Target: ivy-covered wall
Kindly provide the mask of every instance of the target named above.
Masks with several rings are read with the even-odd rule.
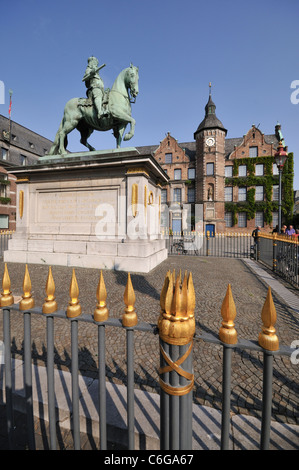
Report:
[[[225,202],[225,212],[232,212],[233,216],[233,225],[237,225],[237,213],[242,211],[247,213],[247,220],[254,219],[256,211],[264,211],[264,224],[271,224],[272,220],[272,212],[278,211],[278,201],[272,201],[272,195],[273,185],[279,184],[279,176],[272,174],[273,163],[275,162],[275,157],[269,156],[262,157],[234,159],[233,164],[233,178],[225,178],[225,185],[230,186],[247,187],[247,200],[243,202]],[[292,218],[294,202],[293,195],[294,162],[293,153],[289,153],[288,157],[283,169],[282,178],[282,189],[283,193],[282,202],[282,216],[287,220]],[[264,201],[255,201],[255,186],[264,186]],[[264,176],[255,176],[255,164],[264,164]],[[239,165],[246,165],[247,169],[247,177],[238,177]]]

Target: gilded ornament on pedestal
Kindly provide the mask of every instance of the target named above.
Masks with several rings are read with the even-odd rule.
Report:
[[[25,191],[21,190],[19,192],[19,215],[22,220],[23,215],[24,203],[24,192]]]
[[[136,183],[135,182],[132,186],[132,197],[131,201],[132,207],[132,213],[133,217],[136,217],[137,213],[138,197],[138,184]]]

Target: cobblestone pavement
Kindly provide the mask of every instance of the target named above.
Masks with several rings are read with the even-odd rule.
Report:
[[[192,272],[196,296],[196,310],[197,332],[209,332],[217,334],[222,320],[220,310],[227,287],[230,282],[237,311],[235,323],[239,338],[257,341],[261,326],[261,313],[267,293],[267,287],[241,259],[172,256],[147,275],[130,273],[136,297],[135,307],[140,321],[156,323],[160,311],[159,299],[167,269]],[[260,417],[262,398],[262,355],[257,352],[237,350],[233,353],[232,376],[232,412],[247,414]],[[195,377],[194,398],[195,403],[221,408],[222,368],[222,347],[196,339],[193,352]],[[298,424],[299,380],[299,366],[292,364],[289,358],[277,355],[274,359],[273,399],[273,418],[292,424]],[[144,390],[159,391],[157,368],[159,364],[158,335],[135,331],[135,387]],[[126,346],[124,329],[106,326],[106,342],[107,352],[106,363],[107,379],[116,383],[126,383]],[[96,376],[98,360],[97,327],[91,323],[79,322],[79,367],[82,374]],[[299,339],[299,314],[290,308],[272,291],[277,313],[276,329],[281,344],[290,345],[292,341]],[[125,308],[123,296],[127,280],[127,272],[103,271],[107,294],[107,301],[110,317],[121,318]],[[75,268],[80,293],[79,298],[83,313],[92,314],[96,305],[96,290],[99,279],[100,270]],[[69,320],[56,318],[55,323],[55,363],[60,369],[70,370],[71,358],[70,329]],[[32,315],[33,361],[38,364],[46,365],[46,319],[39,315]],[[69,288],[73,268],[54,266],[52,271],[56,287],[55,294],[59,310],[66,310],[69,300]],[[45,296],[45,286],[49,267],[41,265],[28,265],[36,307],[42,306]],[[20,312],[11,312],[11,333],[14,357],[21,358],[23,343],[23,320]],[[12,291],[15,297],[21,296],[24,271],[24,265],[11,263],[8,267]],[[3,331],[1,314],[0,319],[0,336]],[[0,277],[5,266],[0,262]]]

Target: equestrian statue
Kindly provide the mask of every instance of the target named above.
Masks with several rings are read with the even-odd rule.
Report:
[[[131,115],[131,103],[134,103],[139,92],[138,85],[139,76],[137,67],[132,64],[121,72],[116,79],[111,89],[104,89],[104,84],[99,72],[106,64],[99,66],[98,59],[92,56],[88,60],[88,64],[82,80],[85,82],[87,98],[73,98],[66,103],[62,120],[48,155],[63,155],[67,153],[66,149],[67,145],[67,135],[76,128],[80,132],[81,136],[80,142],[91,151],[95,149],[86,141],[94,130],[105,131],[112,129],[116,142],[116,148],[120,147],[122,140],[127,141],[133,137],[135,129],[135,121]],[[123,136],[125,129],[128,124],[130,124],[130,131]]]

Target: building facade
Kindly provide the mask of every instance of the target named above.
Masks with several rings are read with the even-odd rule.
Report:
[[[280,124],[275,125],[274,134],[266,135],[254,124],[242,137],[227,138],[228,131],[216,115],[216,106],[212,99],[211,88],[204,112],[204,116],[193,135],[194,140],[180,143],[168,132],[163,140],[157,145],[138,147],[139,152],[152,154],[167,174],[170,182],[162,188],[161,197],[162,208],[161,213],[161,226],[174,232],[178,232],[195,230],[212,234],[227,232],[250,232],[258,225],[266,232],[271,231],[278,223],[278,212],[279,178],[274,156],[280,140],[285,147]],[[15,178],[10,173],[10,168],[22,165],[31,164],[48,152],[52,144],[49,140],[0,115],[0,229],[15,230],[16,199]],[[283,197],[282,214],[284,220],[291,219],[293,212],[294,197],[293,186],[293,156],[290,152],[283,171]]]
[[[52,144],[52,142],[36,133],[5,117],[0,115],[0,206],[0,230],[15,230],[16,226],[16,178],[9,172],[17,166],[22,166],[36,162],[38,158],[48,152]]]
[[[211,234],[229,232],[250,232],[257,226],[261,226],[262,231],[270,232],[278,223],[278,210],[279,178],[274,156],[280,140],[283,140],[281,126],[277,123],[273,134],[265,135],[255,124],[240,138],[227,138],[227,130],[216,116],[216,107],[210,92],[208,102],[205,108],[205,115],[194,134],[194,141],[180,143],[168,133],[159,146],[142,147],[142,152],[146,149],[152,153],[170,178],[169,185],[162,190],[162,201],[166,206],[165,216],[162,221],[163,226],[175,232],[194,229]],[[293,156],[290,152],[283,170],[283,204],[282,209],[283,219],[291,218],[293,210]]]

